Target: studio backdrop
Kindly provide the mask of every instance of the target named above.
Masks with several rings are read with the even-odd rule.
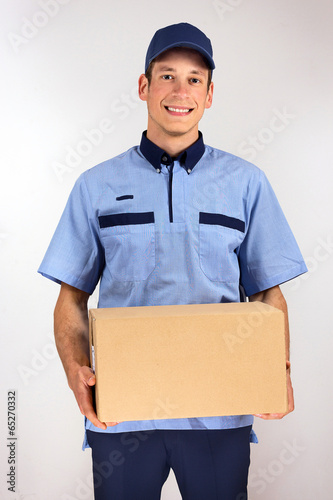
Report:
[[[291,360],[296,410],[281,421],[254,421],[259,443],[252,445],[252,458],[249,479],[249,500],[331,500],[332,440],[332,309],[330,288],[333,268],[332,182],[333,150],[332,142],[333,86],[333,8],[330,0],[175,0],[163,1],[51,0],[2,0],[0,25],[1,101],[0,257],[1,267],[1,294],[0,495],[2,499],[25,500],[93,500],[90,450],[81,451],[84,425],[55,349],[53,334],[53,311],[60,286],[41,277],[37,271],[75,181],[83,171],[138,144],[147,123],[146,105],[137,98],[137,80],[143,71],[146,48],[155,31],[161,27],[178,22],[190,22],[204,31],[212,41],[216,66],[213,76],[215,87],[213,106],[206,113],[200,125],[206,144],[240,156],[261,168],[270,180],[303,254],[309,270],[307,274],[281,286],[289,307],[291,338]],[[172,473],[163,488],[162,500],[181,499]],[[96,307],[98,296],[94,292],[89,307]]]

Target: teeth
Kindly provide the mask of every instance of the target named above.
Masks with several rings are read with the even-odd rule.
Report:
[[[191,110],[189,109],[182,109],[170,107],[167,108],[167,109],[173,112],[183,113],[187,113]]]

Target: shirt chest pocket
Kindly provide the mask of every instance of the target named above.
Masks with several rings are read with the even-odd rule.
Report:
[[[154,212],[142,212],[138,213],[127,213],[104,215],[98,217],[101,235],[101,241],[105,250],[105,257],[106,265],[113,279],[117,281],[141,281],[147,279],[155,267],[155,227]]]
[[[239,282],[240,275],[237,250],[244,238],[245,227],[245,223],[238,219],[221,214],[213,213],[199,212],[199,257],[201,269],[209,280],[218,282],[231,283]]]

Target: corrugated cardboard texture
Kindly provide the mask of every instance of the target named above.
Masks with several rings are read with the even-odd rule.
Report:
[[[190,305],[96,309],[90,310],[90,342],[94,345],[96,381],[96,404],[98,418],[103,422],[210,416],[219,416],[286,411],[287,405],[285,357],[284,316],[279,310],[259,302],[245,303]]]

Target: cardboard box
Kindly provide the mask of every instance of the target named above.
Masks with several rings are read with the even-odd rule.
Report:
[[[191,417],[218,416],[287,411],[284,321],[283,312],[260,302],[238,303],[90,309],[90,342],[94,352],[94,367],[96,375],[96,406],[98,418],[103,422]]]

